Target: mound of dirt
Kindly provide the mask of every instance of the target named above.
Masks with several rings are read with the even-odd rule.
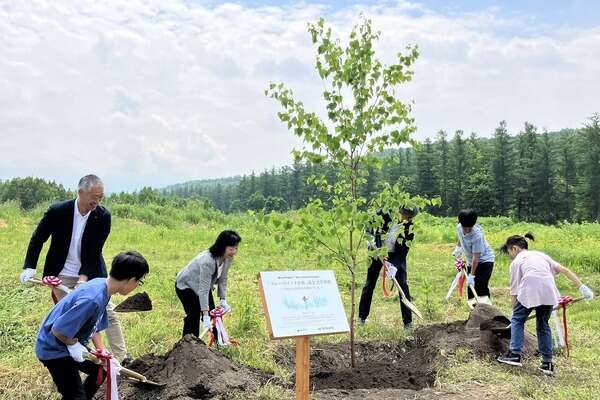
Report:
[[[311,349],[310,378],[312,397],[320,400],[341,399],[355,399],[359,400],[376,399],[476,399],[491,398],[496,394],[474,389],[475,397],[461,393],[442,393],[432,388],[438,368],[443,365],[447,358],[459,349],[464,349],[472,353],[474,357],[491,357],[507,350],[509,341],[486,328],[490,319],[502,315],[496,308],[486,305],[478,305],[467,320],[444,324],[434,324],[421,327],[414,332],[413,339],[405,342],[369,342],[357,343],[356,368],[350,369],[349,344],[313,343]],[[164,356],[147,355],[132,362],[127,367],[146,376],[150,380],[167,384],[161,389],[133,383],[121,378],[119,389],[123,399],[154,400],[229,399],[236,393],[243,393],[244,398],[252,399],[256,390],[268,381],[276,385],[278,380],[266,374],[246,367],[234,362],[221,353],[210,349],[199,339],[189,335],[176,344],[172,350]],[[295,348],[281,345],[275,349],[276,361],[283,367],[293,372],[295,367]],[[533,355],[537,346],[536,338],[526,333],[525,357]],[[97,399],[103,398],[100,392]]]
[[[122,378],[119,383],[119,391],[123,399],[154,400],[179,399],[183,400],[200,399],[226,399],[236,392],[252,392],[266,382],[269,377],[259,372],[240,365],[232,361],[222,354],[207,347],[203,341],[191,335],[187,335],[175,345],[173,349],[164,356],[148,355],[134,361],[126,367],[142,374],[151,380],[167,384],[162,388],[157,388],[131,382]]]
[[[148,311],[152,310],[152,303],[150,298],[146,292],[141,292],[129,297],[115,307],[115,311],[120,312],[131,312]]]
[[[313,344],[311,351],[311,369],[310,373],[311,389],[326,399],[336,395],[340,398],[365,398],[360,393],[365,390],[395,389],[392,396],[399,396],[402,388],[414,391],[430,387],[434,382],[437,368],[445,362],[446,358],[461,348],[471,352],[475,357],[493,357],[508,350],[509,340],[494,334],[490,329],[481,329],[482,323],[502,313],[490,305],[479,305],[472,311],[468,320],[444,324],[427,325],[416,330],[413,335],[413,340],[405,342],[365,342],[356,344],[356,368],[350,369],[349,344]],[[277,350],[277,362],[284,367],[293,370],[294,366],[294,348],[283,347]],[[532,335],[526,334],[525,356],[534,355],[537,342]]]
[[[458,348],[466,349],[481,357],[494,356],[507,351],[510,341],[506,336],[495,334],[491,328],[506,325],[498,324],[490,324],[490,320],[500,317],[506,318],[498,309],[490,305],[480,304],[471,312],[468,321],[459,321],[446,324],[435,324],[422,327],[415,331],[415,341],[442,354],[451,354]],[[537,348],[537,340],[534,336],[526,332],[525,336],[524,355],[526,357],[534,355]]]

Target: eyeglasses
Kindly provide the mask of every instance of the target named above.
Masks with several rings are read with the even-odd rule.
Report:
[[[142,278],[137,281],[138,285],[139,286],[143,286],[144,282],[144,278]]]

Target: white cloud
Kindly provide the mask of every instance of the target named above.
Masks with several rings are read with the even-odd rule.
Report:
[[[514,132],[527,120],[549,129],[579,126],[596,108],[600,69],[600,29],[559,28],[551,30],[534,25],[531,18],[505,17],[495,8],[473,13],[442,14],[407,1],[334,10],[325,5],[305,4],[283,7],[249,7],[231,3],[210,7],[183,1],[114,0],[98,2],[14,1],[0,4],[0,180],[16,176],[34,175],[57,180],[72,187],[80,175],[93,171],[104,177],[109,190],[133,189],[145,185],[158,186],[190,179],[234,175],[290,163],[289,151],[299,142],[276,118],[278,106],[262,93],[270,81],[285,81],[311,110],[319,110],[322,85],[313,68],[314,52],[305,25],[323,15],[344,38],[363,11],[383,34],[378,53],[388,62],[409,43],[418,43],[422,54],[415,66],[415,79],[398,93],[407,100],[413,99],[420,139],[441,129],[473,131],[489,136],[499,121],[505,118]]]

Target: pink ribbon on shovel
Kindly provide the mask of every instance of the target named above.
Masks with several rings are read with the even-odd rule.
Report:
[[[42,283],[45,285],[55,287],[62,285],[62,280],[55,276],[46,276],[42,278]],[[52,299],[54,304],[55,304],[59,301],[54,293],[55,292],[51,292]]]
[[[217,333],[217,338],[216,342],[221,346],[232,345],[238,346],[239,342],[234,339],[230,338],[225,328],[222,317],[225,315],[225,311],[220,307],[218,307],[208,312],[212,319],[213,326],[216,327]],[[212,346],[215,342],[214,334],[211,329],[210,333],[211,335],[211,339],[208,346]]]

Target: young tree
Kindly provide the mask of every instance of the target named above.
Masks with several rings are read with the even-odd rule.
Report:
[[[277,117],[305,143],[305,148],[293,152],[296,160],[305,160],[314,164],[328,164],[335,173],[335,181],[330,181],[322,173],[310,179],[330,201],[330,211],[324,209],[321,199],[314,199],[301,211],[297,222],[287,220],[284,225],[288,230],[296,228],[296,238],[309,248],[327,258],[336,260],[349,271],[351,278],[351,304],[350,327],[351,363],[355,367],[354,336],[356,275],[359,264],[358,254],[365,230],[372,216],[372,208],[381,203],[397,208],[399,200],[408,200],[406,196],[400,196],[398,187],[383,192],[387,195],[370,204],[361,193],[366,182],[369,168],[381,169],[381,160],[374,155],[388,147],[412,142],[410,136],[415,130],[414,120],[410,115],[411,107],[396,98],[396,88],[413,78],[412,66],[418,55],[417,48],[408,46],[406,55],[398,53],[396,64],[384,65],[375,57],[374,44],[379,38],[379,33],[373,31],[370,20],[365,19],[352,30],[348,45],[343,47],[322,19],[307,28],[317,49],[316,68],[324,84],[323,97],[326,103],[327,123],[315,113],[307,111],[301,101],[295,99],[292,91],[281,83],[272,83],[265,94],[279,102],[282,108]]]

